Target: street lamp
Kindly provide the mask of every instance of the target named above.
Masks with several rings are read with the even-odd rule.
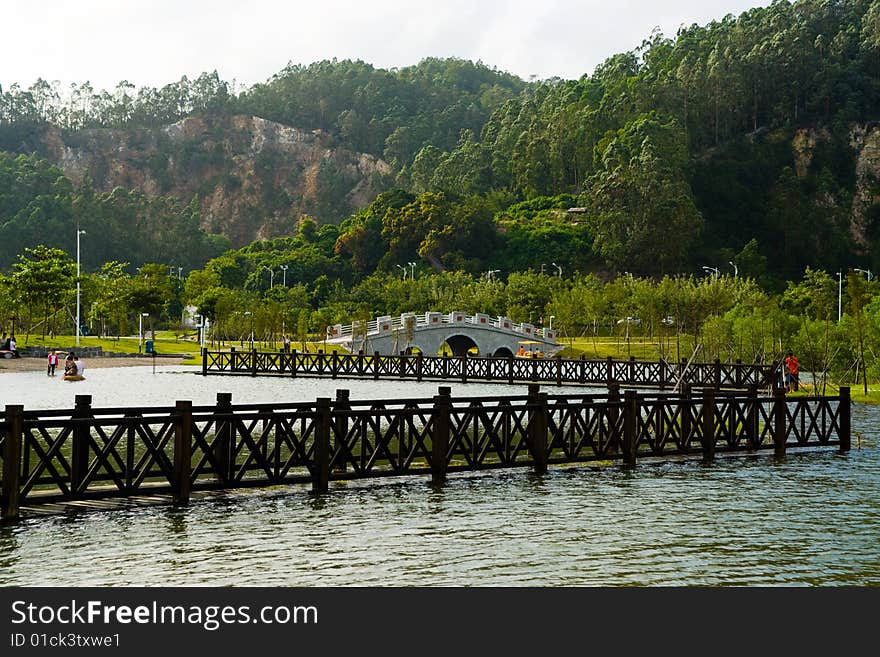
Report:
[[[545,272],[545,263],[541,263],[541,272],[539,272],[543,275]]]
[[[245,316],[250,316],[250,337],[249,339],[251,350],[253,350],[254,341],[253,318],[252,312],[246,310],[244,313]]]
[[[720,271],[719,269],[715,267],[704,266],[701,268],[705,271],[709,272],[713,272],[715,277],[719,277],[720,275]]]
[[[286,287],[286,272],[290,266],[286,265],[280,265],[280,268],[283,272],[283,284],[282,282],[283,287]]]
[[[872,280],[873,276],[872,272],[869,270],[854,268],[854,271],[862,273],[865,273],[867,277],[867,281],[869,282]]]
[[[143,311],[139,316],[139,354],[143,349],[143,317],[149,317],[149,313]]]
[[[842,272],[838,271],[838,322],[842,321],[841,320],[842,306]]]
[[[270,290],[274,285],[274,269],[270,268],[266,266],[262,266],[261,269],[265,269],[269,271],[270,273]]]
[[[76,332],[75,343],[77,347],[80,345],[80,337],[81,333],[80,320],[80,307],[81,309],[80,294],[80,236],[87,232],[78,228],[77,229],[76,233],[77,241],[77,270],[76,274],[77,278],[76,285]]]
[[[556,267],[558,271],[558,275],[561,279],[562,273],[562,267],[556,263],[555,262],[551,262],[552,266]]]
[[[549,324],[548,328],[551,329],[552,329],[553,318],[554,320],[555,316],[552,315],[549,318]]]
[[[179,266],[177,267],[178,271],[178,280],[181,280],[182,271],[183,267],[181,266]]]
[[[729,263],[734,269],[734,277],[735,279],[738,275],[738,268],[736,264],[732,261],[729,261]]]
[[[403,271],[403,280],[406,280],[407,272],[407,268],[398,264],[395,266]]]
[[[408,265],[409,265],[411,270],[410,273],[410,280],[414,280],[414,268],[417,264],[414,262],[409,262]]]

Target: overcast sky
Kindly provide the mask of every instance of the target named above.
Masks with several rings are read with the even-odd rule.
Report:
[[[244,85],[265,81],[289,63],[307,64],[325,59],[360,59],[381,68],[404,67],[431,56],[477,60],[524,78],[577,78],[591,71],[608,56],[635,48],[658,26],[665,35],[673,37],[680,25],[701,24],[770,3],[766,0],[348,0],[279,1],[251,0],[7,0],[0,5],[3,28],[0,40],[0,86],[30,86],[38,77],[63,84],[89,82],[97,89],[111,89],[124,79],[138,87],[157,86],[216,69],[222,79]]]

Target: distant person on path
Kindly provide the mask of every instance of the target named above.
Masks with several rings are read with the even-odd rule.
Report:
[[[796,356],[793,355],[793,352],[789,351],[787,356],[784,361],[787,372],[786,380],[787,384],[786,389],[788,392],[797,391],[799,390],[799,362]]]
[[[284,352],[286,353],[290,353],[291,349],[291,341],[290,337],[285,335],[283,339],[283,344]]]
[[[58,364],[58,355],[55,349],[50,349],[47,359],[47,376],[55,376],[55,370]]]
[[[20,357],[17,353],[16,341],[14,335],[10,335],[9,342],[8,350],[13,352],[13,357]]]

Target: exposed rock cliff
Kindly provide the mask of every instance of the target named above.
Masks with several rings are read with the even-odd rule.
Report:
[[[854,191],[852,209],[851,230],[853,237],[858,245],[867,245],[867,231],[870,227],[867,223],[869,211],[880,203],[880,126],[868,127],[860,126],[851,132],[851,145],[857,150],[856,171],[856,187]]]
[[[187,203],[195,196],[199,198],[204,229],[228,236],[237,247],[253,240],[291,234],[300,215],[308,214],[323,222],[337,222],[368,203],[391,182],[391,166],[371,156],[334,147],[331,137],[318,131],[307,132],[252,116],[236,116],[223,119],[188,118],[156,130],[86,130],[66,137],[55,128],[43,135],[43,152],[77,184],[88,174],[97,190],[109,191],[118,186],[142,191],[145,195],[169,195]]]

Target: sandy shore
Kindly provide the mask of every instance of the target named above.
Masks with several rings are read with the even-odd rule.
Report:
[[[87,370],[97,368],[144,366],[152,366],[154,360],[150,357],[95,357],[83,359]],[[0,359],[0,373],[35,371],[46,371],[47,364],[45,358],[21,357],[23,358]],[[185,359],[177,357],[156,357],[156,366],[181,365]],[[63,372],[63,360],[61,360],[56,372]],[[194,360],[189,364],[195,364]]]

